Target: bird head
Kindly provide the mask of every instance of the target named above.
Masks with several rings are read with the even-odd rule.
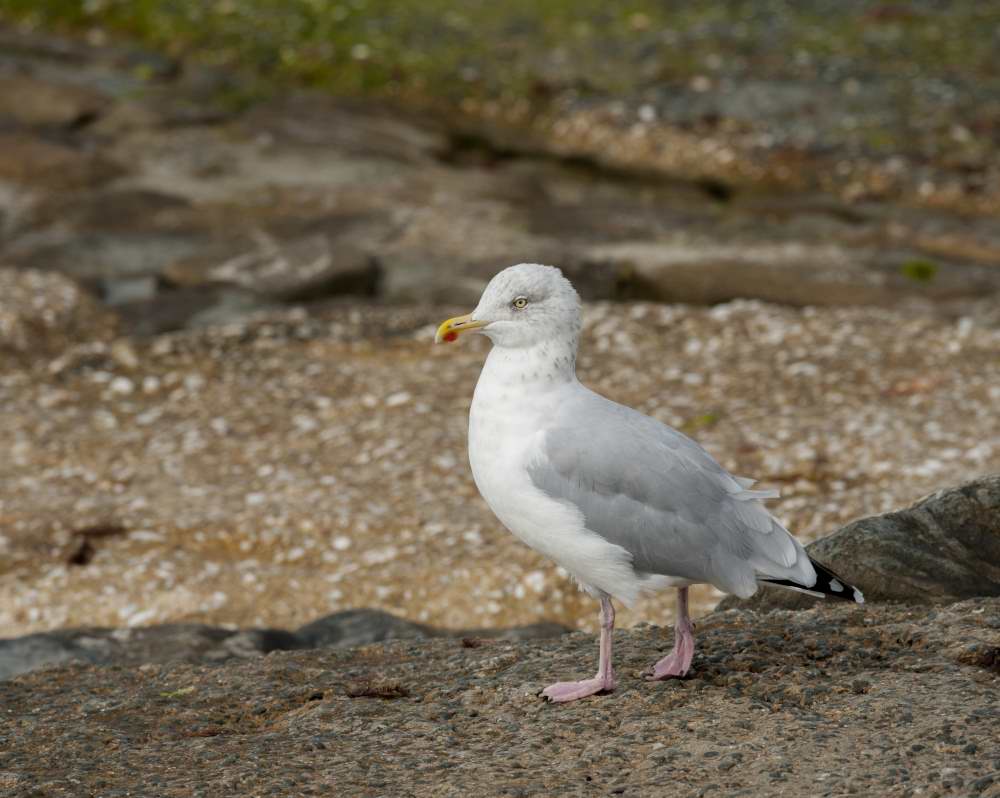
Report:
[[[496,346],[515,348],[531,346],[539,342],[571,336],[575,344],[581,325],[581,310],[579,295],[558,268],[537,264],[519,264],[505,269],[493,277],[485,289],[476,308],[472,313],[446,320],[438,328],[435,339],[437,343],[453,341],[466,332],[479,332],[489,337]]]

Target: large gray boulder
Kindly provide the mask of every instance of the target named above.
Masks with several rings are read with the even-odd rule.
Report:
[[[1000,595],[1000,474],[985,476],[957,487],[941,490],[902,510],[859,520],[806,547],[809,554],[861,589],[867,601],[889,601],[926,604],[953,602],[969,598]],[[719,610],[739,607],[763,610],[806,608],[824,600],[780,589],[764,589],[745,602],[730,596],[719,604]]]

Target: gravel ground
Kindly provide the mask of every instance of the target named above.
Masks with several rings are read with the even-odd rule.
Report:
[[[619,686],[616,692],[567,705],[547,705],[535,694],[551,680],[590,673],[597,653],[593,636],[577,632],[554,640],[515,643],[476,640],[404,641],[345,650],[279,653],[241,664],[215,668],[184,665],[105,669],[76,666],[32,673],[6,683],[0,708],[0,787],[6,796],[252,796],[329,794],[362,796],[765,795],[1000,796],[999,695],[1000,598],[970,600],[944,608],[824,606],[816,610],[759,615],[739,610],[712,614],[699,623],[694,674],[681,682],[645,683],[639,673],[670,646],[670,635],[652,625],[615,633]]]
[[[673,120],[683,140],[624,134],[633,110],[556,134],[559,146],[472,136],[444,114],[435,120],[301,93],[238,110],[220,97],[242,84],[236,76],[125,49],[0,27],[0,453],[0,636],[72,626],[132,626],[180,622],[292,628],[342,608],[372,607],[447,628],[519,625],[545,618],[593,630],[597,608],[554,569],[504,532],[475,493],[464,454],[467,410],[485,341],[438,350],[429,345],[434,324],[474,299],[487,276],[517,259],[543,259],[567,267],[586,296],[711,302],[748,295],[803,306],[793,309],[744,301],[706,307],[595,304],[589,308],[581,372],[587,383],[697,436],[727,467],[783,490],[774,510],[806,541],[862,516],[908,505],[928,492],[1000,469],[995,407],[1000,396],[999,229],[990,215],[961,213],[931,192],[919,203],[775,188],[747,191],[694,179],[680,164],[659,164],[674,176],[653,178],[660,155],[704,166],[708,131]],[[672,597],[663,595],[621,615],[622,624],[670,619]],[[310,312],[286,308],[248,323],[249,310],[308,301]],[[702,588],[693,599],[698,613],[714,606],[719,594]],[[595,165],[608,160],[638,167],[642,178]],[[628,149],[658,143],[647,159],[629,161]],[[381,307],[373,299],[425,303],[421,309]],[[820,124],[813,111],[793,103],[792,117]],[[214,329],[156,336],[156,332],[207,324]],[[844,302],[894,308],[815,308]],[[960,168],[971,179],[993,161]],[[580,109],[572,102],[557,119],[572,120]],[[996,197],[987,179],[975,196]],[[349,303],[344,290],[369,297]]]
[[[452,347],[432,347],[433,322],[461,309],[390,309],[360,304],[334,307],[317,318],[291,312],[211,330],[162,336],[143,342],[109,337],[27,365],[11,356],[0,370],[0,449],[8,454],[0,464],[0,626],[6,637],[65,626],[136,626],[171,621],[291,627],[338,609],[368,606],[444,627],[516,625],[545,618],[593,630],[597,608],[554,568],[503,531],[476,493],[464,455],[467,411],[487,342],[475,339]],[[827,533],[855,518],[908,505],[929,491],[1000,469],[995,409],[1000,395],[1000,330],[968,320],[874,309],[788,309],[747,301],[711,307],[594,304],[588,308],[580,372],[587,384],[693,434],[729,468],[783,491],[774,511],[805,541]],[[673,598],[665,593],[621,614],[622,625],[670,620]],[[707,587],[696,595],[697,612],[709,610],[721,596]]]

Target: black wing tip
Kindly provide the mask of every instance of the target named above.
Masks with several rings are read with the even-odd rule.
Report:
[[[831,597],[859,604],[865,604],[864,596],[861,591],[836,574],[824,565],[810,558],[817,576],[816,584],[810,586],[806,586],[787,580],[779,580],[773,579],[763,580],[768,584],[795,590],[818,597]]]

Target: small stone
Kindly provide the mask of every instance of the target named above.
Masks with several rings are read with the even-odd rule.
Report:
[[[134,392],[135,386],[132,380],[126,377],[120,376],[113,379],[109,385],[109,387],[113,393],[124,395],[128,395]]]

